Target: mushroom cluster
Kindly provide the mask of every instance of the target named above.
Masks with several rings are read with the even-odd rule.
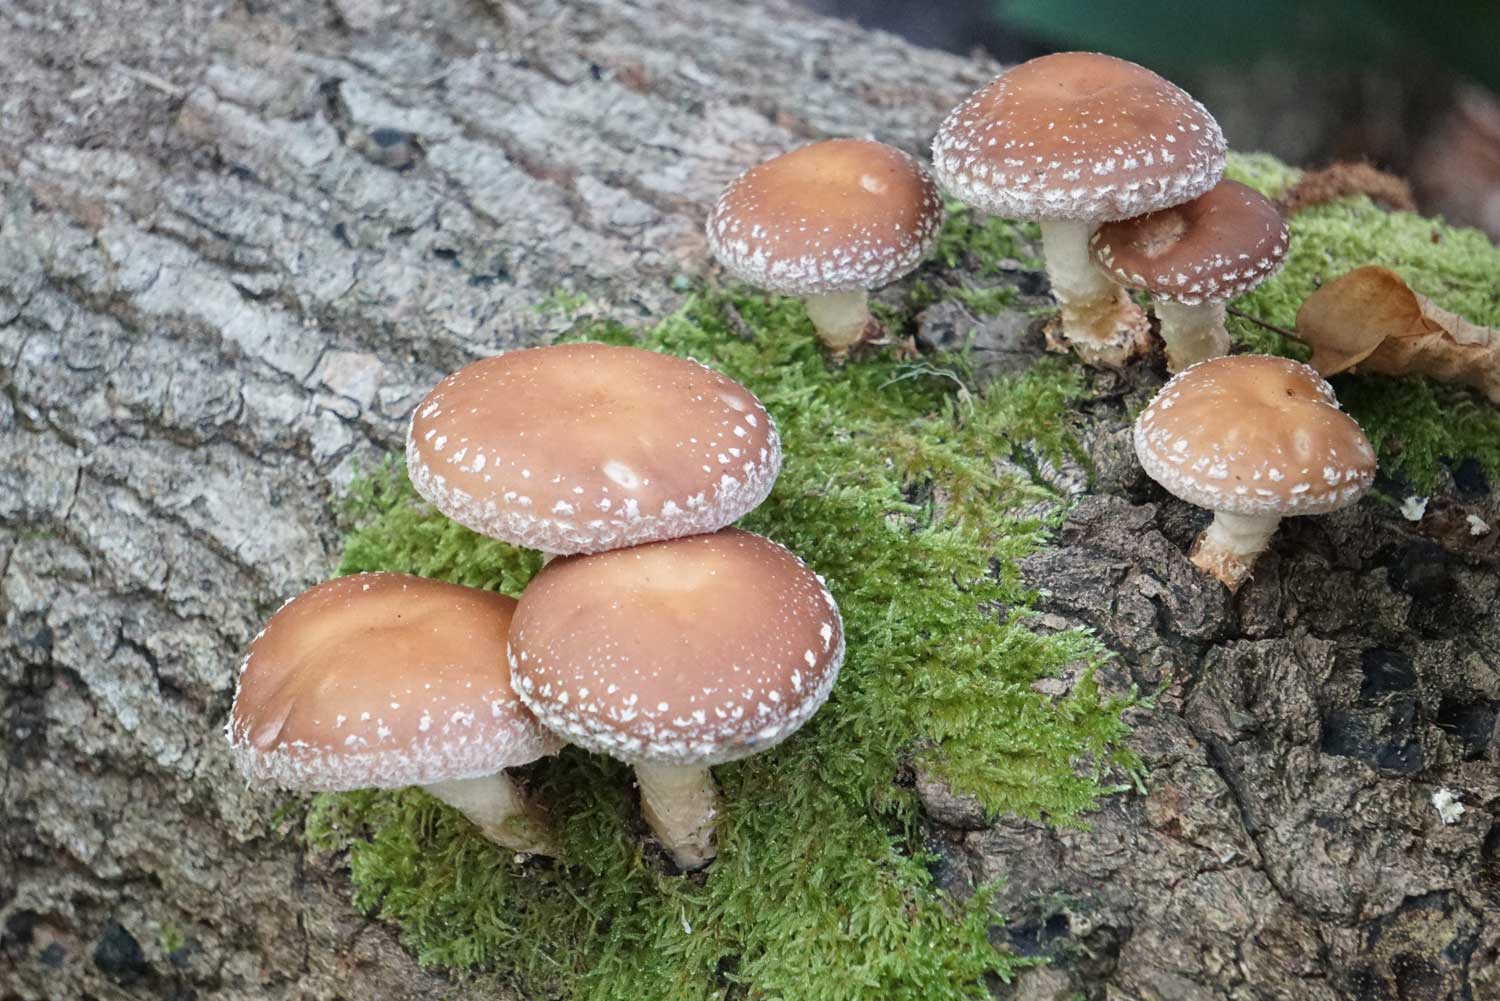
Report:
[[[1287,257],[1291,235],[1277,205],[1243,184],[1223,179],[1228,146],[1214,117],[1185,91],[1142,66],[1104,54],[1062,51],[1008,68],[950,111],[932,142],[932,176],[950,194],[975,209],[1039,224],[1044,260],[1060,315],[1047,328],[1048,345],[1097,367],[1117,368],[1148,352],[1150,323],[1128,289],[1151,295],[1171,381],[1141,416],[1134,440],[1146,472],[1177,496],[1216,511],[1215,520],[1194,549],[1193,561],[1233,590],[1243,583],[1282,516],[1328,511],[1355,501],[1373,479],[1373,453],[1356,424],[1339,410],[1331,389],[1310,370],[1274,359],[1225,359],[1232,347],[1225,321],[1227,304],[1275,275]],[[837,138],[805,146],[749,169],[731,182],[710,211],[706,231],[710,249],[730,274],[764,289],[803,296],[815,328],[838,360],[869,334],[868,291],[910,272],[929,250],[942,219],[936,184],[920,162],[876,142]]]
[[[396,574],[359,575],[326,582],[295,598],[272,617],[245,659],[226,735],[246,777],[301,789],[419,786],[468,815],[488,838],[518,852],[556,854],[548,821],[503,771],[573,744],[626,761],[637,771],[644,817],[681,870],[699,869],[713,859],[717,796],[708,767],[771,748],[798,728],[826,701],[843,660],[843,630],[838,608],[822,579],[782,545],[728,526],[767,498],[781,466],[780,439],[770,414],[746,387],[696,362],[635,348],[573,343],[518,351],[477,361],[443,379],[415,408],[407,435],[407,468],[416,491],[447,517],[485,536],[545,552],[549,561],[517,601],[491,592]]]
[[[443,379],[413,411],[405,451],[414,489],[444,515],[480,534],[545,553],[548,561],[519,599],[401,574],[364,574],[324,582],[287,602],[249,646],[225,736],[246,777],[301,789],[419,786],[460,810],[492,841],[522,853],[557,853],[550,820],[505,771],[574,744],[633,766],[645,819],[680,869],[699,869],[714,858],[717,797],[709,767],[763,751],[796,731],[828,698],[845,654],[841,614],[823,579],[778,543],[729,526],[768,497],[781,466],[781,444],[771,415],[746,387],[698,363],[636,348],[573,344],[517,351],[477,361]],[[1140,66],[1101,54],[1059,53],[1012,67],[949,114],[933,142],[933,174],[956,197],[984,210],[1038,223],[1059,315],[1053,344],[1097,366],[1119,366],[1144,352],[1150,327],[1126,287],[1153,295],[1173,378],[1137,420],[1134,443],[1145,471],[1178,497],[1216,512],[1191,558],[1234,590],[1246,579],[1282,517],[1324,512],[1355,502],[1374,479],[1374,451],[1315,371],[1281,358],[1229,357],[1224,304],[1272,275],[1287,254],[1288,232],[1274,204],[1222,176],[1226,145],[1215,119],[1185,92]],[[739,175],[711,209],[708,242],[728,271],[765,289],[802,296],[815,329],[837,359],[871,333],[868,292],[914,270],[934,244],[944,211],[932,173],[913,157],[877,142],[835,138],[783,154]]]
[[[1152,293],[1171,372],[1229,352],[1223,305],[1272,275],[1286,255],[1288,234],[1275,205],[1242,185],[1221,181],[1228,151],[1221,129],[1205,107],[1171,82],[1132,62],[1096,53],[1062,52],[1012,66],[951,111],[935,135],[931,171],[900,150],[869,140],[835,139],[812,143],[753,166],[732,180],[712,207],[706,226],[709,248],[729,274],[761,289],[803,297],[815,330],[837,361],[874,330],[867,293],[911,272],[931,249],[944,216],[937,185],[975,209],[1039,224],[1046,268],[1060,312],[1047,331],[1049,345],[1099,367],[1119,367],[1148,351],[1150,324],[1126,289],[1141,288]]]

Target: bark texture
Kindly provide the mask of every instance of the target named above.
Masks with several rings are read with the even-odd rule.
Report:
[[[1107,799],[1086,830],[1062,830],[1018,819],[989,824],[974,804],[924,775],[916,776],[941,861],[938,881],[960,896],[989,881],[1001,880],[998,908],[1010,918],[1002,939],[1022,953],[1052,960],[999,992],[1007,1000],[1174,1001],[1475,1001],[1500,996],[1500,738],[1500,531],[1500,497],[1472,463],[1459,463],[1415,523],[1391,505],[1368,503],[1330,516],[1286,519],[1246,585],[1235,595],[1191,565],[1186,553],[1211,516],[1172,498],[1149,481],[1138,465],[1120,409],[1138,410],[1165,375],[1138,368],[1100,378],[1086,429],[1095,477],[1063,476],[1078,497],[1056,546],[1026,559],[1022,573],[1042,594],[1037,629],[1092,628],[1117,656],[1100,674],[1106,689],[1156,694],[1151,707],[1131,711],[1132,745],[1149,771],[1145,788]],[[997,344],[1015,343],[1005,323],[990,323]],[[1386,478],[1378,488],[1399,499],[1410,490]],[[1047,691],[1064,695],[1070,679],[1046,679]]]
[[[704,267],[703,220],[715,192],[743,167],[809,136],[870,133],[918,152],[945,109],[992,71],[773,3],[441,0],[429,4],[18,0],[0,6],[0,673],[0,998],[463,998],[466,988],[417,969],[387,929],[360,919],[331,860],[303,856],[296,813],[277,823],[279,796],[244,791],[219,739],[240,651],[277,603],[331,571],[339,538],[332,502],[355,468],[398,446],[411,405],[444,373],[478,356],[548,337],[570,321],[535,308],[560,288],[634,323],[672,308],[672,277]]]

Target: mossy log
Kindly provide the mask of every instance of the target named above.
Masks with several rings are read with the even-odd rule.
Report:
[[[355,803],[322,803],[318,840],[304,839],[305,802],[242,785],[219,737],[242,649],[279,601],[334,571],[350,528],[346,487],[399,447],[409,409],[442,374],[478,356],[551,339],[586,319],[644,329],[690,305],[661,345],[699,351],[712,333],[757,337],[767,356],[823,372],[791,347],[786,307],[693,294],[708,266],[701,222],[718,187],[766,153],[829,134],[871,135],[919,153],[946,109],[997,69],[813,17],[785,3],[441,0],[427,4],[271,1],[237,5],[20,3],[0,12],[0,465],[0,998],[416,999],[542,996],[534,982],[421,967],[434,933],[364,916],[352,903],[346,853],[329,832]],[[1027,631],[1072,637],[1053,651],[1095,650],[1068,629],[1087,624],[1115,656],[1097,675],[1106,692],[1156,695],[1125,713],[1144,778],[1110,748],[1098,782],[1141,786],[1100,800],[1085,829],[1019,818],[963,787],[970,769],[897,748],[874,835],[962,906],[994,910],[960,941],[1054,961],[1007,986],[972,973],[1016,963],[908,964],[936,996],[1247,998],[1485,997],[1500,993],[1500,711],[1500,520],[1493,424],[1472,402],[1450,423],[1434,391],[1408,401],[1421,426],[1381,425],[1382,458],[1407,448],[1431,515],[1414,525],[1374,499],[1342,517],[1295,526],[1233,601],[1185,563],[1197,517],[1136,476],[1120,428],[1160,380],[1159,369],[1087,378],[1051,361],[1047,405],[1016,399],[1030,417],[979,409],[1013,432],[1074,403],[1074,415],[1047,425],[1082,448],[1015,446],[973,479],[936,469],[977,449],[934,450],[931,476],[900,467],[891,528],[915,532],[1006,490],[1028,528],[994,547],[1007,592],[1044,591]],[[962,429],[981,381],[1037,365],[1045,290],[1022,236],[957,219],[935,264],[879,304],[924,352],[969,345],[973,374],[882,359],[855,385],[899,393],[889,446],[932,412]],[[1453,288],[1421,288],[1452,309],[1500,308],[1467,277],[1490,247],[1437,226],[1424,265]],[[696,952],[681,996],[739,995],[735,970],[759,968],[733,944]],[[1067,701],[1086,679],[1046,660],[1024,698]],[[900,997],[901,991],[843,979],[788,997]],[[1285,284],[1257,300],[1265,317],[1284,325]],[[1375,382],[1349,384],[1378,421],[1383,392]],[[1466,812],[1447,824],[1432,801],[1456,791]],[[401,837],[435,837],[430,813]],[[1411,484],[1397,477],[1382,486],[1398,502]],[[1044,524],[1060,529],[1055,545],[1038,549]],[[989,552],[963,556],[988,574]]]

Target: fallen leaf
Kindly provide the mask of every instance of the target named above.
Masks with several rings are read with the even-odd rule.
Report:
[[[1361,366],[1361,371],[1392,375],[1422,375],[1482,389],[1492,402],[1500,403],[1500,330],[1480,326],[1440,307],[1414,291],[1393,270],[1367,265],[1323,285],[1303,302],[1296,319],[1297,334],[1314,349],[1310,364],[1325,377]]]

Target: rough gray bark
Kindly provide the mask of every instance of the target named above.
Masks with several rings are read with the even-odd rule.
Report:
[[[305,854],[275,795],[244,791],[218,741],[239,651],[277,601],[328,574],[338,541],[331,501],[356,468],[397,445],[409,407],[443,373],[479,355],[548,337],[569,321],[534,308],[557,289],[589,297],[592,309],[638,323],[673,306],[672,277],[704,267],[701,217],[720,184],[768,152],[820,134],[870,134],[919,151],[944,111],[994,68],[912,48],[773,3],[447,0],[403,10],[373,1],[187,4],[22,0],[0,6],[0,388],[0,998],[464,998],[477,992],[416,967],[387,930],[354,914],[336,861]],[[1133,479],[1116,434],[1119,396],[1141,388],[1104,382],[1089,425],[1101,473],[1061,542],[1029,567],[1051,591],[1044,623],[1089,622],[1122,654],[1113,684],[1169,685],[1133,740],[1154,771],[1147,793],[1111,799],[1086,833],[1011,822],[992,825],[921,779],[954,891],[1002,875],[1012,944],[1058,957],[1026,990],[1083,990],[1090,998],[1481,998],[1497,994],[1495,709],[1498,703],[1495,545],[1453,533],[1433,541],[1374,511],[1293,527],[1259,577],[1233,604],[1190,573],[1180,555],[1193,516]],[[1035,334],[1011,315],[991,321],[981,357],[996,372],[1027,362]],[[923,343],[940,343],[969,324],[945,302],[922,320]],[[1426,799],[1439,784],[1461,790],[1468,814],[1445,828]],[[1452,495],[1500,526],[1494,494]],[[1322,597],[1328,562],[1353,599]],[[1079,484],[1075,470],[1043,470],[1058,484]]]

